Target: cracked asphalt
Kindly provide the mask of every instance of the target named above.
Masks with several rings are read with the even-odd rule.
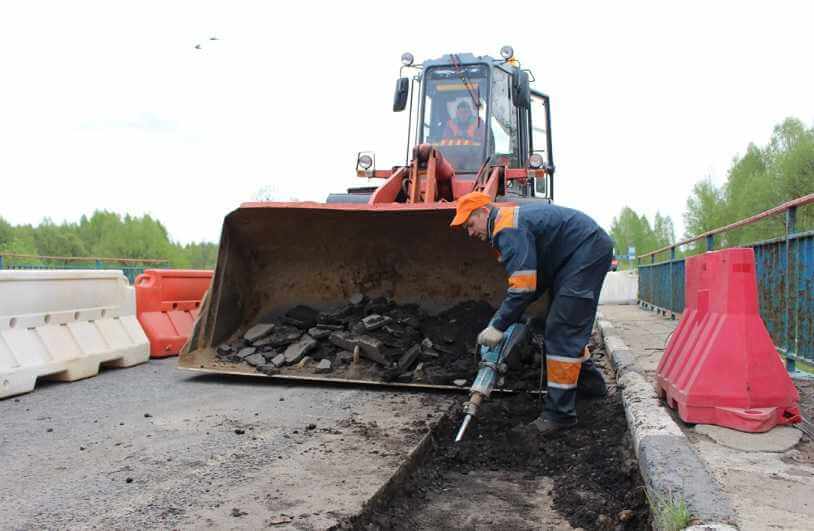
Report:
[[[126,369],[102,371],[97,377],[71,383],[40,382],[34,392],[0,401],[0,514],[4,514],[0,529],[105,528],[254,528],[272,525],[279,528],[310,529],[330,527],[361,511],[363,504],[388,480],[434,422],[441,418],[458,396],[360,389],[332,386],[278,384],[254,378],[199,375],[177,370],[175,357]]]

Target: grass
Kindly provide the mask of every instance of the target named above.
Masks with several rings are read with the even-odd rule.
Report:
[[[652,494],[645,490],[651,509],[653,521],[653,527],[660,531],[680,531],[691,525],[693,519],[685,500],[675,496],[671,493],[666,496],[660,496]]]

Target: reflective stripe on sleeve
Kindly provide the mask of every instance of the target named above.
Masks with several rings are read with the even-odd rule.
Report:
[[[517,293],[532,292],[536,291],[537,283],[537,272],[534,270],[521,270],[523,271],[518,271],[511,275],[508,280],[509,286],[508,291],[512,293]]]

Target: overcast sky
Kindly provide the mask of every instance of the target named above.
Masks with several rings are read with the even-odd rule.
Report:
[[[663,2],[440,2],[364,3],[256,2],[154,2],[2,0],[0,8],[0,215],[14,224],[74,220],[97,209],[157,216],[177,241],[217,241],[223,216],[266,186],[279,198],[319,200],[354,183],[355,152],[374,149],[380,168],[403,161],[407,115],[390,112],[401,52],[410,51],[420,60],[458,51],[497,56],[501,45],[512,44],[523,66],[534,70],[536,88],[551,95],[557,203],[585,210],[606,227],[625,204],[652,217],[657,210],[674,218],[680,237],[685,200],[695,181],[709,175],[720,184],[733,157],[744,152],[750,141],[765,145],[774,125],[791,115],[814,124],[814,70],[812,66],[814,8],[810,2],[677,2],[666,8]]]

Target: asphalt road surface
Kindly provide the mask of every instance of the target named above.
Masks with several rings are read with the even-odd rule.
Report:
[[[392,475],[432,424],[443,415],[458,396],[307,385],[282,385],[256,379],[193,374],[175,369],[176,359],[170,358],[127,369],[102,371],[97,377],[71,383],[40,383],[34,392],[0,401],[0,529],[67,528],[255,528],[264,527],[309,529],[329,527],[359,512],[364,504]]]

